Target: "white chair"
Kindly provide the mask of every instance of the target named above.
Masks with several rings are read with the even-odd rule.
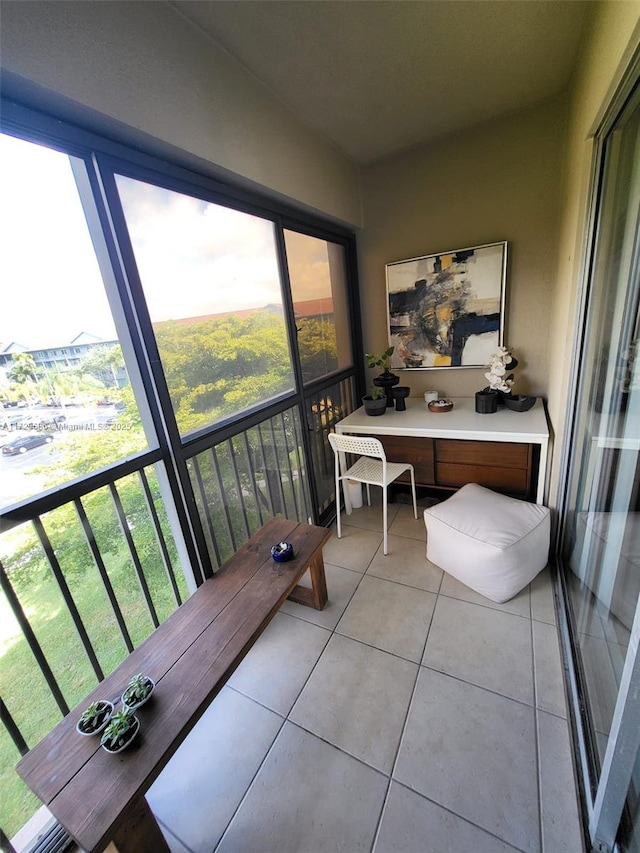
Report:
[[[342,480],[346,508],[350,507],[346,480],[351,480],[367,484],[367,503],[371,507],[370,485],[382,486],[383,506],[383,552],[387,556],[387,486],[406,471],[410,471],[414,516],[417,520],[417,511],[414,468],[410,463],[396,463],[387,461],[382,443],[376,438],[361,436],[344,435],[332,433],[328,436],[335,458],[335,485],[337,512],[337,536],[341,539],[340,484]],[[359,455],[359,459],[347,469],[344,453]]]

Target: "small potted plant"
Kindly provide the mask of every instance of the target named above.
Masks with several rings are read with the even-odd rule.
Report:
[[[122,703],[125,709],[132,711],[138,708],[146,702],[150,697],[155,687],[155,682],[149,676],[139,673],[132,677],[122,695]]]
[[[399,376],[391,372],[389,368],[389,361],[396,347],[392,346],[379,354],[365,353],[368,367],[372,368],[379,367],[383,367],[383,372],[373,380],[374,385],[383,389],[386,396],[386,406],[393,407],[394,403],[394,399],[391,391],[392,387],[398,384],[400,380]]]
[[[370,395],[365,395],[362,399],[366,414],[372,416],[377,416],[385,414],[387,406],[387,398],[383,391],[379,388],[374,388]]]
[[[79,734],[86,736],[95,735],[103,731],[108,724],[112,716],[114,709],[113,703],[107,700],[99,700],[92,703],[85,709],[76,725],[76,729]]]
[[[377,367],[382,367],[384,372],[389,372],[389,361],[394,351],[395,347],[392,346],[387,349],[381,354],[377,354],[365,353],[365,359],[366,357],[368,367],[372,368]]]
[[[114,754],[120,752],[129,746],[139,731],[140,725],[138,718],[134,716],[132,710],[120,709],[112,717],[104,731],[101,738],[101,745],[105,751]]]

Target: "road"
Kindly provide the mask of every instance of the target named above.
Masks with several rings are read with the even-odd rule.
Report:
[[[36,494],[44,489],[47,478],[47,473],[31,473],[36,467],[55,465],[61,454],[61,447],[68,442],[73,442],[82,431],[83,427],[96,427],[119,415],[113,406],[107,407],[81,407],[65,408],[64,413],[66,420],[63,429],[57,431],[55,427],[45,429],[54,437],[53,443],[39,446],[17,456],[7,456],[0,453],[0,506],[6,506]],[[0,434],[0,447],[19,436],[42,430],[2,430]],[[50,413],[45,409],[36,409],[31,411],[24,410],[24,416],[49,417]]]

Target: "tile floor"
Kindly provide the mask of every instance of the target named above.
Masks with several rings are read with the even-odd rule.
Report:
[[[392,504],[389,511],[389,556],[382,556],[381,506],[355,510],[343,528],[343,539],[331,538],[324,550],[330,604],[321,612],[287,602],[151,789],[147,797],[174,853],[319,853],[323,851],[405,851],[409,853],[579,853],[583,850],[575,793],[551,584],[547,570],[513,600],[499,606],[477,595],[425,560],[425,525],[406,504]]]

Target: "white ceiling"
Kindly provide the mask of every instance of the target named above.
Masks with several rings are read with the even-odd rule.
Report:
[[[540,102],[565,90],[569,85],[585,24],[589,0],[201,0],[170,0],[171,5],[227,50],[305,123],[321,132],[357,163],[365,164],[426,141]]]

